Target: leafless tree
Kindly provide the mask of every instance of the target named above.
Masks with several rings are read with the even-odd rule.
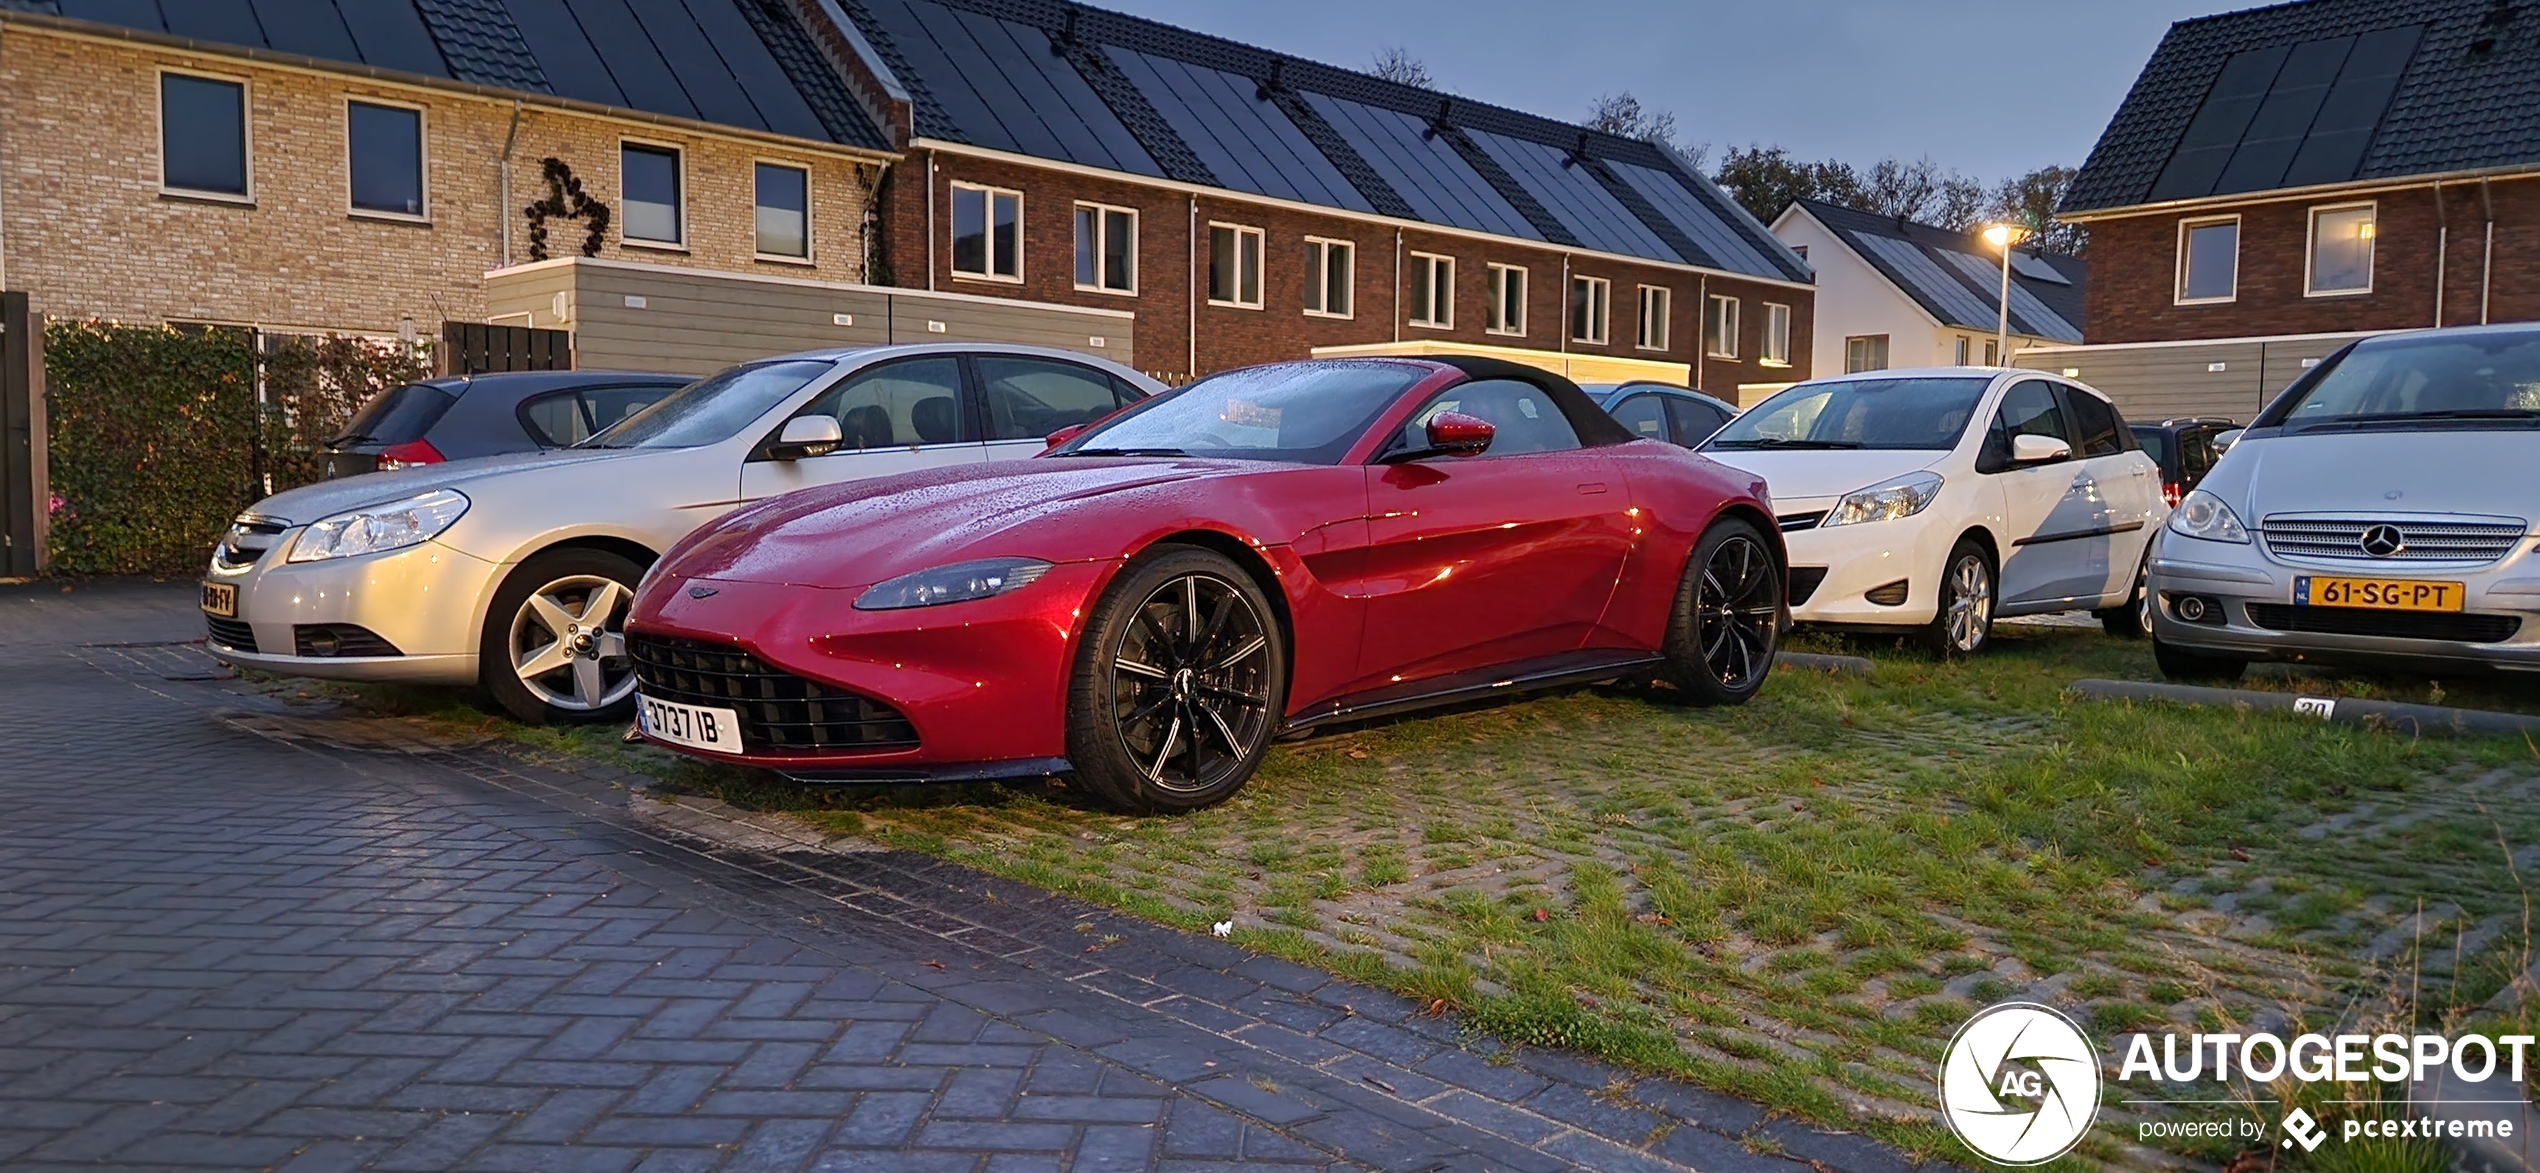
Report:
[[[1591,129],[1623,137],[1647,141],[1678,153],[1698,169],[1706,163],[1709,144],[1684,145],[1677,140],[1677,122],[1673,111],[1650,108],[1628,90],[1619,93],[1601,96],[1593,102],[1586,125]]]
[[[1435,81],[1423,62],[1416,57],[1405,46],[1387,46],[1377,50],[1371,72],[1378,78],[1423,89],[1437,89]]]

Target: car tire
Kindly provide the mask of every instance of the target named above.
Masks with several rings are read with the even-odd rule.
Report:
[[[1689,703],[1706,706],[1743,704],[1761,688],[1770,671],[1777,647],[1784,596],[1784,577],[1771,545],[1757,526],[1743,519],[1729,518],[1714,523],[1699,539],[1683,570],[1664,637],[1662,677]]]
[[[1975,655],[1987,646],[1998,598],[1998,577],[1993,559],[1982,544],[1970,538],[1961,538],[1952,548],[1938,583],[1936,617],[1922,630],[1921,643],[1942,657]]]
[[[1286,696],[1287,638],[1272,604],[1249,574],[1223,554],[1187,546],[1160,546],[1127,563],[1095,604],[1080,644],[1068,691],[1066,744],[1076,786],[1106,806],[1128,813],[1180,813],[1214,805],[1234,795],[1254,773],[1282,723]]]
[[[2147,585],[2148,564],[2139,568],[2129,598],[2121,606],[2097,610],[2093,614],[2100,620],[2105,634],[2122,639],[2140,639],[2150,635],[2152,601]]]
[[[2161,640],[2155,635],[2151,643],[2156,664],[2163,676],[2176,681],[2199,683],[2226,683],[2238,680],[2246,669],[2248,661],[2241,657],[2214,654],[2180,647]]]
[[[634,709],[635,679],[622,628],[643,569],[625,556],[595,549],[571,548],[542,552],[526,560],[505,577],[488,610],[479,649],[479,683],[500,707],[522,722],[533,725],[627,720]]]

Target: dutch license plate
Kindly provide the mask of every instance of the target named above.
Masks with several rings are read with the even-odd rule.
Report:
[[[2465,608],[2465,584],[2458,582],[2303,576],[2295,579],[2294,601],[2297,605],[2371,610],[2457,612]]]
[[[237,588],[233,584],[202,582],[201,608],[205,613],[222,618],[235,618],[237,611]]]
[[[638,713],[644,732],[661,740],[686,747],[739,755],[744,751],[735,710],[684,705],[658,700],[638,693]]]

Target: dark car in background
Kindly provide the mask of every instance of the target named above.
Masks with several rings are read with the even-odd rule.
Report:
[[[1676,385],[1650,381],[1585,384],[1581,388],[1610,415],[1639,437],[1668,440],[1686,448],[1696,448],[1740,412],[1736,406],[1705,394]]]
[[[2154,423],[2136,423],[2130,428],[2142,450],[2159,464],[2165,500],[2173,507],[2198,486],[2228,443],[2217,438],[2238,428],[2236,422],[2226,417],[2178,417]]]
[[[326,447],[325,476],[331,478],[481,456],[569,446],[584,440],[695,380],[692,376],[668,373],[611,371],[550,371],[451,376],[405,384],[371,399]]]

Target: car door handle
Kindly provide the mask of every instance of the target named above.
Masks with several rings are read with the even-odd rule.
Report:
[[[1599,482],[1597,483],[1582,483],[1577,486],[1579,493],[1583,495],[1595,495],[1609,492],[1606,484]]]

